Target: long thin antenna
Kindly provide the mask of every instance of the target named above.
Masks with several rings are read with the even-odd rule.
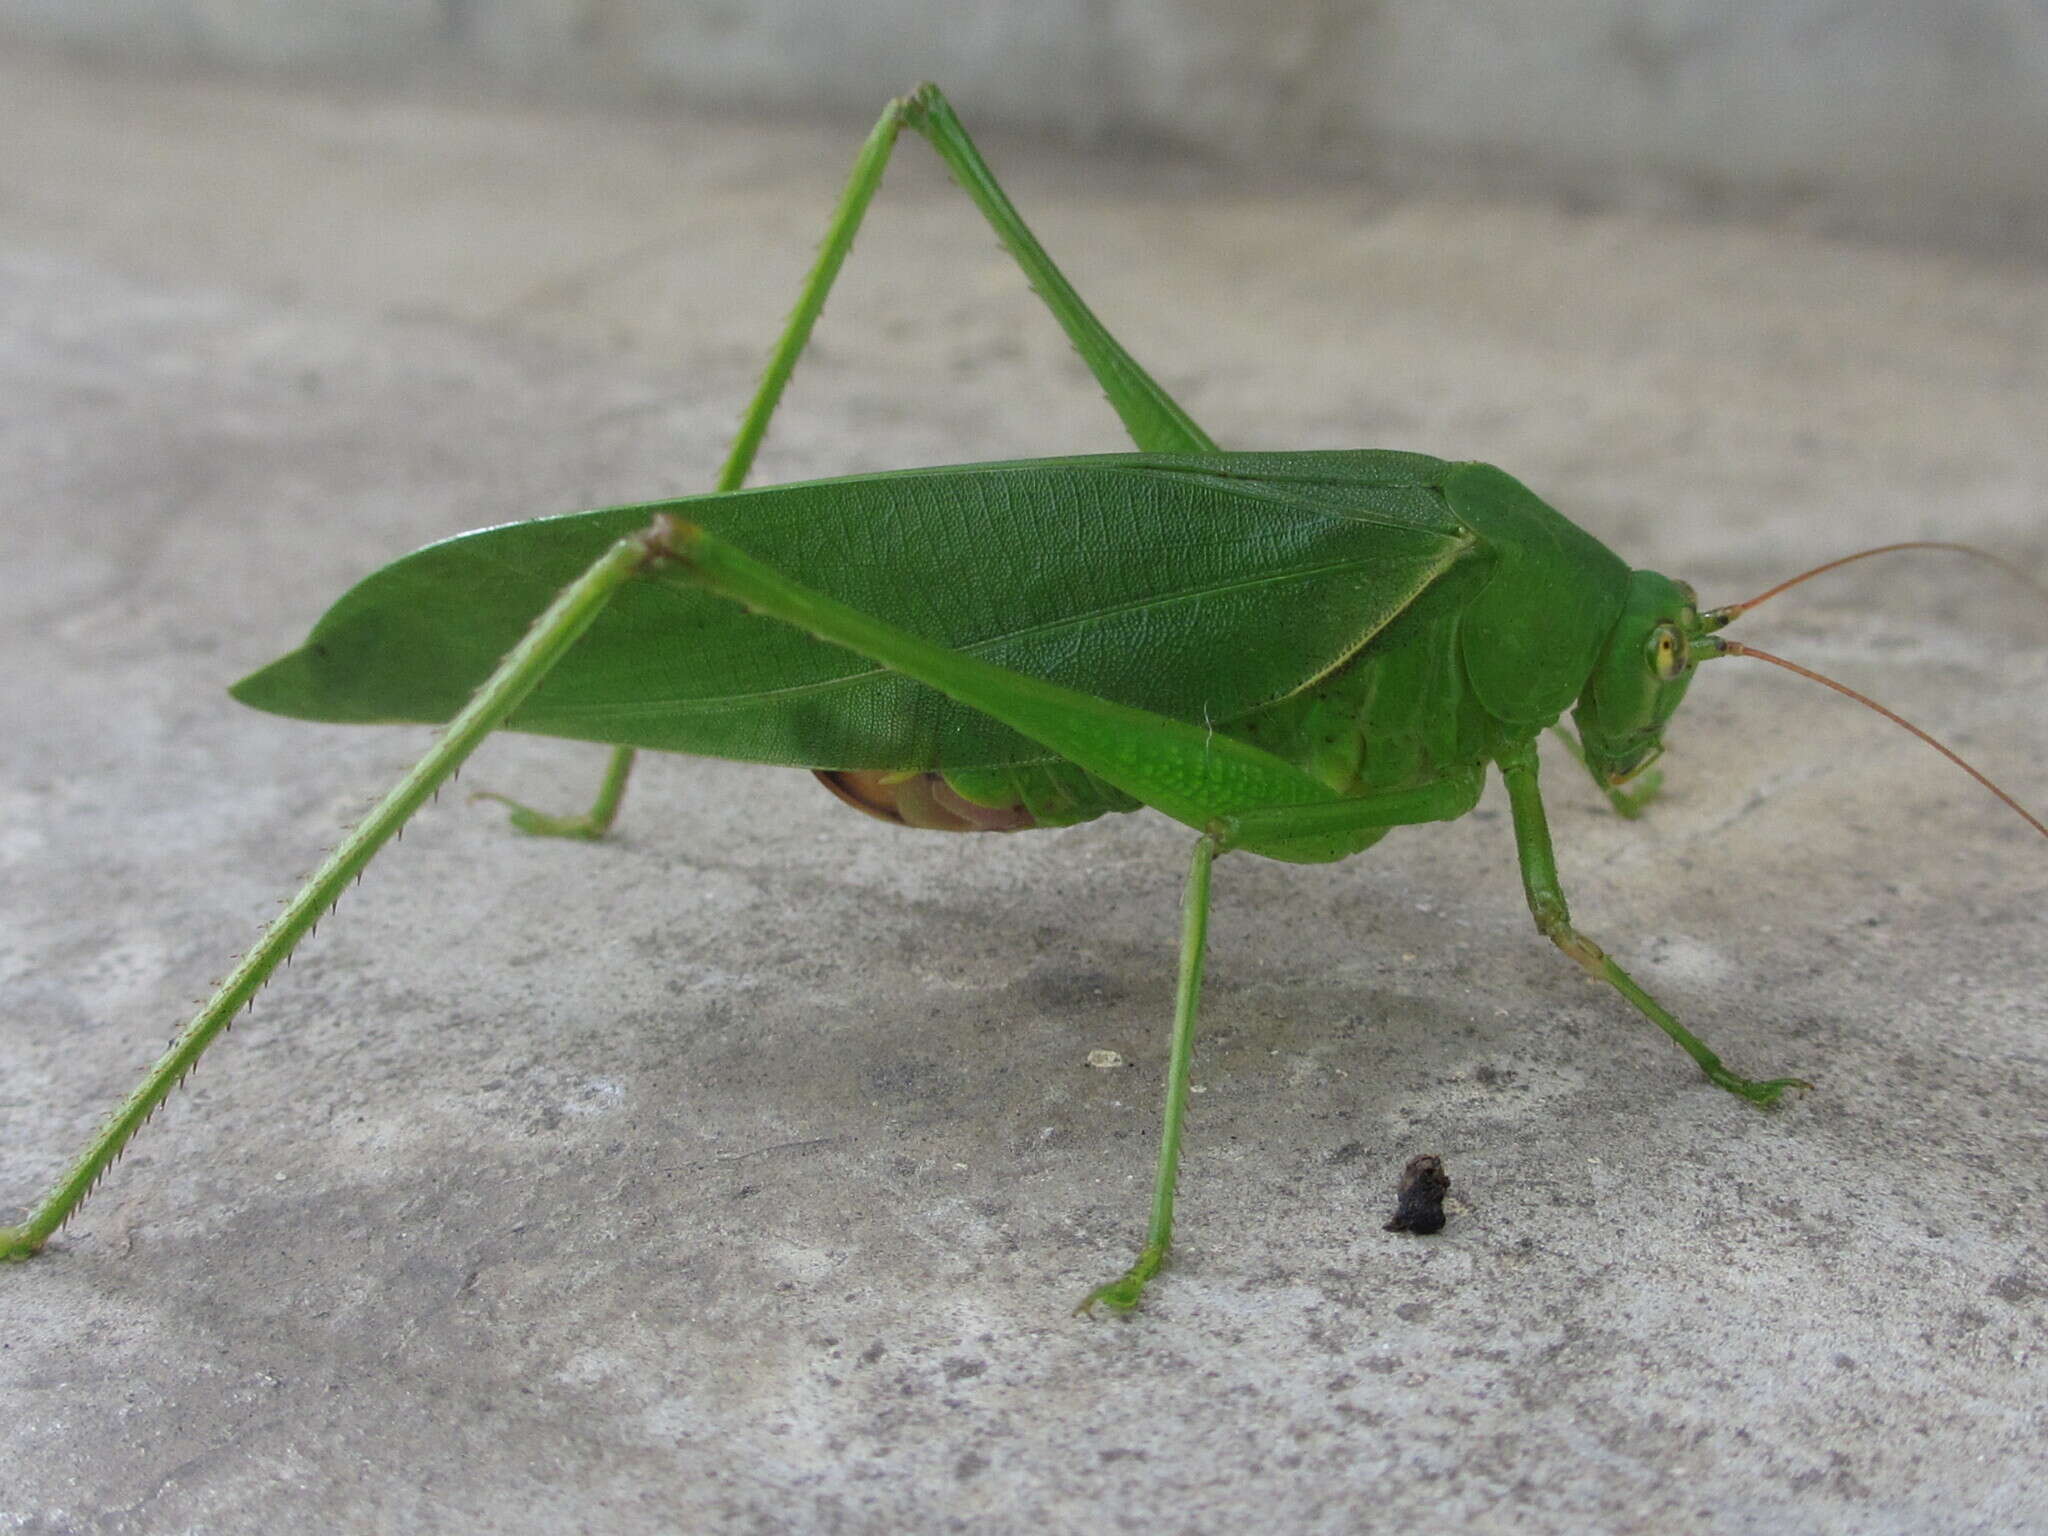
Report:
[[[1706,644],[1713,646],[1716,654],[1749,657],[1770,663],[1821,684],[1868,707],[1922,740],[1973,777],[2043,836],[2048,838],[2048,826],[2027,810],[2014,798],[1979,770],[1933,736],[1887,707],[1848,686],[1795,662],[1732,640],[1717,637]]]
[[[1749,600],[1712,610],[1702,616],[1708,633],[1717,630],[1741,615],[1789,589],[1814,577],[1870,557],[1901,551],[1940,551],[1962,553],[1994,564],[2048,600],[2048,589],[2012,562],[1985,550],[1966,544],[1942,541],[1906,541],[1872,548],[1834,559],[1781,582]]]

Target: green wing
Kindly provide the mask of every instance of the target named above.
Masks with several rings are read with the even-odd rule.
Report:
[[[1012,669],[1191,723],[1225,724],[1306,685],[1354,653],[1475,543],[1437,488],[1450,466],[1425,456],[1374,451],[1278,454],[1114,455],[913,471],[812,482],[535,520],[470,533],[416,551],[365,579],[330,608],[302,647],[235,685],[238,700],[282,715],[341,722],[439,722],[453,715],[551,597],[614,540],[668,510],[702,524],[799,582],[914,633]],[[514,730],[761,762],[825,768],[960,769],[1043,760],[1047,750],[994,721],[850,653],[716,599],[650,581],[627,587],[508,723]]]

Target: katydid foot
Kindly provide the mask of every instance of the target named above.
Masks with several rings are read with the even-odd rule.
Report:
[[[1091,1313],[1098,1303],[1119,1314],[1130,1313],[1139,1305],[1145,1285],[1155,1276],[1164,1265],[1166,1254],[1165,1245],[1149,1244],[1142,1250],[1137,1261],[1121,1276],[1090,1291],[1074,1309],[1075,1316]]]
[[[527,835],[593,841],[602,840],[610,830],[610,820],[599,821],[593,813],[571,816],[559,816],[544,812],[492,791],[479,791],[471,795],[471,801],[493,801],[509,807],[508,821],[515,830]]]
[[[0,1227],[0,1262],[13,1262],[24,1261],[35,1256],[42,1249],[40,1243],[30,1241],[26,1228],[19,1226]]]
[[[1757,1105],[1766,1107],[1774,1105],[1787,1090],[1799,1095],[1812,1090],[1815,1085],[1805,1080],[1790,1077],[1761,1081],[1744,1078],[1727,1070],[1717,1062],[1712,1065],[1701,1064],[1702,1073],[1715,1085]]]
[[[607,836],[616,818],[635,757],[634,748],[615,747],[597,795],[588,812],[578,816],[558,816],[534,809],[497,792],[479,791],[471,796],[471,801],[490,800],[510,807],[510,821],[516,830],[529,835],[596,841]]]

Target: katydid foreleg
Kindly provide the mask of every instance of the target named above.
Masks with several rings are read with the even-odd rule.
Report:
[[[1787,1089],[1808,1090],[1812,1085],[1795,1077],[1760,1081],[1740,1077],[1726,1069],[1717,1054],[1691,1033],[1597,945],[1575,929],[1561,888],[1538,784],[1537,756],[1533,742],[1503,754],[1499,764],[1509,795],[1519,861],[1529,908],[1539,930],[1589,974],[1609,984],[1691,1056],[1709,1081],[1757,1104],[1773,1104]]]
[[[1137,448],[1151,452],[1211,452],[1218,446],[1102,325],[1030,231],[941,91],[928,81],[889,103],[864,142],[795,305],[772,351],[713,488],[724,493],[744,486],[772,418],[883,179],[899,135],[906,125],[926,137],[981,212],[1094,375]],[[486,791],[475,797],[507,803],[514,827],[531,834],[597,839],[608,833],[622,800],[636,749],[615,747],[594,804],[582,815],[554,816]]]

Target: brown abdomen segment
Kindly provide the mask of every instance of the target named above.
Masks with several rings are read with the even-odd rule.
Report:
[[[1035,828],[1041,823],[1023,804],[995,807],[977,804],[960,796],[938,772],[896,772],[876,770],[814,770],[814,776],[843,803],[889,823],[922,829],[961,832],[1015,831]]]

